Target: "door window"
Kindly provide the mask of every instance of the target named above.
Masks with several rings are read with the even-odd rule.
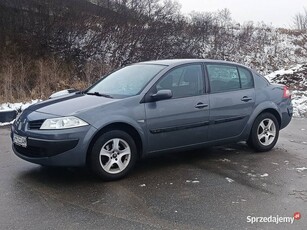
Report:
[[[204,84],[202,68],[201,64],[195,64],[191,65],[187,65],[180,67],[174,69],[169,72],[157,83],[156,88],[157,91],[163,89],[170,89],[173,94],[173,98],[179,98],[200,95],[204,93]]]
[[[216,64],[214,65],[207,65],[207,69],[210,83],[211,91],[211,93],[225,92],[230,91],[242,89],[246,89],[253,88],[254,86],[253,78],[251,72],[245,68],[228,65],[224,65]]]

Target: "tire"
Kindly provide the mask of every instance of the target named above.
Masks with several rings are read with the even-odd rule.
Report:
[[[262,113],[256,118],[252,127],[249,139],[247,140],[247,144],[254,149],[259,152],[263,152],[270,151],[275,145],[278,139],[279,135],[279,124],[276,118],[273,114],[269,113]]]
[[[93,146],[92,150],[90,154],[90,167],[93,172],[102,179],[106,181],[118,180],[126,176],[133,168],[136,162],[137,158],[137,149],[134,141],[132,137],[127,133],[123,131],[119,130],[112,130],[114,131],[109,131],[101,135],[96,141]]]

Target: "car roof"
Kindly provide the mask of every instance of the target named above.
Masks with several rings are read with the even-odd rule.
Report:
[[[227,61],[222,60],[204,59],[165,59],[161,60],[156,60],[141,62],[135,64],[154,64],[159,65],[174,66],[182,64],[185,64],[199,62],[213,63],[217,63],[232,64],[241,66],[246,68],[247,67],[243,65],[238,63]]]

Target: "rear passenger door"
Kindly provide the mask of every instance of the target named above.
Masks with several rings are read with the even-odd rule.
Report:
[[[206,66],[207,73],[210,85],[210,94],[209,98],[210,102],[210,115],[209,140],[220,140],[239,136],[242,132],[247,123],[252,113],[255,102],[255,96],[253,76],[249,70],[243,67],[235,65],[225,64],[207,63]]]

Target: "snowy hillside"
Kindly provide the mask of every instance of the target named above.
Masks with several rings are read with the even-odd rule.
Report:
[[[288,69],[284,69],[276,71],[266,76],[269,81],[284,84],[291,88],[292,90],[307,91],[307,64],[303,65],[298,65],[291,67]]]
[[[276,71],[266,76],[267,79],[271,82],[283,84],[288,86],[292,91],[292,101],[294,108],[294,116],[297,117],[307,117],[307,64],[302,64],[304,65],[296,65],[287,69],[284,69]]]

